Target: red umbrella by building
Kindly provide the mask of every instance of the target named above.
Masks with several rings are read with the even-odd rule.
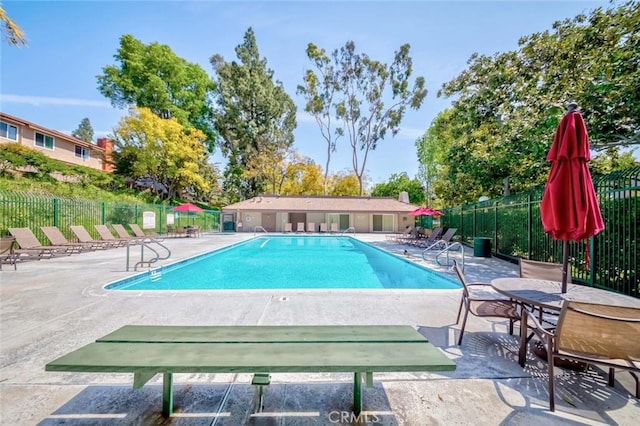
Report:
[[[599,233],[604,229],[604,225],[587,162],[590,160],[590,150],[587,130],[582,115],[577,111],[575,103],[571,103],[567,113],[560,122],[547,158],[552,164],[540,206],[542,224],[546,233],[556,240],[563,241],[563,273],[562,292],[566,293],[568,266],[568,242],[584,240]]]
[[[187,213],[187,216],[191,216],[192,213],[196,213],[203,212],[205,211],[201,208],[193,204],[189,203],[185,203],[172,208],[171,211],[175,212],[186,213]],[[192,224],[195,223],[195,218],[192,218]]]
[[[420,216],[424,215],[425,207],[420,207],[416,209],[409,212],[408,214],[411,215],[416,216]]]
[[[430,207],[426,207],[425,209],[425,213],[423,214],[430,216],[441,216],[445,215],[441,212]]]
[[[201,208],[193,204],[189,203],[186,203],[182,204],[172,208],[171,211],[178,212],[201,212],[205,211]]]
[[[428,207],[420,207],[408,213],[409,215],[418,216],[443,216],[443,213],[432,208]]]

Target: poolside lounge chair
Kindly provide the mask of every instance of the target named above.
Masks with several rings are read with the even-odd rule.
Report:
[[[15,251],[14,247],[15,243],[15,237],[12,236],[8,237],[0,237],[0,270],[2,270],[2,262],[8,262],[9,264],[14,266],[14,270],[17,270],[17,264],[18,255]]]
[[[323,231],[324,233],[328,232],[327,229],[327,223],[323,223],[325,222],[321,223],[320,224],[320,230],[321,234]]]
[[[163,239],[159,235],[154,233],[148,235],[141,229],[139,225],[135,224],[129,224],[129,226],[133,232],[136,237],[145,238],[151,238],[157,241],[162,241]]]
[[[72,242],[68,241],[64,234],[55,226],[41,226],[40,229],[50,241],[52,245],[59,246],[65,246],[72,247],[80,251],[84,250],[89,251],[99,248],[96,244],[89,242],[90,243]]]
[[[426,248],[423,252],[423,255],[430,250],[442,250],[448,247],[453,244],[452,239],[455,234],[458,230],[455,228],[449,228],[441,237],[437,239],[432,243],[428,245],[421,246]]]
[[[296,232],[305,232],[304,226],[304,222],[299,222],[297,223]]]
[[[437,242],[441,240],[443,228],[437,227],[433,229],[427,234],[425,231],[421,231],[416,228],[416,236],[413,238],[405,242],[422,248],[426,248],[431,246]]]
[[[285,223],[284,231],[285,233],[290,232],[292,232],[292,223]]]
[[[388,236],[388,239],[399,243],[403,243],[410,239],[416,239],[417,235],[415,227],[412,225],[407,225],[402,233],[396,234],[392,234]]]
[[[17,243],[21,249],[28,250],[36,255],[40,258],[48,257],[49,258],[59,255],[69,255],[75,252],[81,251],[77,247],[65,246],[57,246],[53,245],[47,246],[43,246],[37,238],[29,228],[8,228],[9,232],[15,237]]]
[[[71,225],[70,228],[79,241],[83,243],[90,243],[94,244],[96,248],[104,249],[109,248],[117,247],[121,244],[119,242],[111,241],[99,240],[95,240],[82,225]]]
[[[335,233],[339,232],[338,223],[334,222],[330,224],[330,231],[331,233]]]
[[[315,223],[313,222],[308,222],[307,225],[307,231],[308,233],[313,232],[315,232]]]
[[[120,246],[126,245],[128,241],[133,240],[132,238],[117,238],[113,236],[113,235],[106,225],[94,225],[94,227],[98,233],[101,239],[105,241],[109,241]]]
[[[455,260],[453,260],[454,269],[460,280],[463,286],[461,299],[456,321],[456,325],[460,322],[460,317],[463,307],[465,312],[462,322],[458,341],[458,345],[461,345],[462,340],[467,319],[469,313],[478,317],[497,317],[509,319],[509,333],[513,335],[513,326],[514,322],[520,320],[520,316],[518,308],[518,303],[499,293],[486,283],[468,283],[461,268]]]
[[[126,230],[122,224],[112,224],[113,229],[115,230],[118,235],[120,239],[130,240],[134,240],[137,242],[141,241],[144,238],[136,236],[131,236]]]
[[[615,369],[629,370],[636,383],[636,398],[640,398],[640,383],[638,377],[640,370],[640,308],[626,307],[570,301],[564,301],[555,331],[546,330],[531,314],[524,313],[521,333],[525,333],[528,326],[540,337],[547,352],[549,387],[549,403],[550,411],[555,411],[554,365],[557,359],[565,359],[603,366],[609,369],[608,385],[614,387]],[[526,349],[526,341],[522,339],[521,352]]]

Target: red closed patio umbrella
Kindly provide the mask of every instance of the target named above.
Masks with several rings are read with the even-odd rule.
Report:
[[[562,293],[567,291],[568,256],[568,242],[584,240],[604,230],[604,225],[587,162],[590,160],[590,150],[587,130],[582,116],[577,109],[576,103],[570,103],[567,114],[563,117],[556,131],[552,145],[547,157],[552,163],[540,206],[542,224],[546,233],[556,240],[563,241],[563,268]]]

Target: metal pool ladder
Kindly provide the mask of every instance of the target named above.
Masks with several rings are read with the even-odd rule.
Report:
[[[453,242],[437,252],[434,258],[435,263],[440,266],[446,266],[453,267],[453,262],[450,262],[450,258],[449,254],[452,249],[456,252],[459,250],[461,259],[460,262],[461,267],[464,271],[464,258],[465,258],[463,245],[459,242]],[[436,242],[424,250],[422,254],[423,259],[427,261],[427,256],[428,252],[441,242]],[[444,254],[445,256],[445,263],[441,263],[440,256]]]
[[[140,259],[133,267],[134,271],[137,271],[137,267],[146,264],[149,268],[154,263],[160,260],[164,260],[170,258],[171,252],[169,248],[154,238],[146,238],[138,240],[131,240],[127,241],[126,250],[126,271],[129,271],[131,254],[130,249],[131,245],[138,245],[141,247],[140,254]],[[154,254],[151,258],[145,259],[145,247]],[[163,256],[158,252],[163,250],[167,252]],[[154,248],[152,245],[160,246]]]
[[[347,234],[348,232],[352,232],[355,237],[356,233],[355,227],[350,227],[346,229],[340,234],[343,236]]]
[[[259,232],[268,233],[265,228],[259,225],[258,225],[254,227],[254,236],[259,230]]]

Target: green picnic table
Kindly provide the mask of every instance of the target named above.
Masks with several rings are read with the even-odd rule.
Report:
[[[270,373],[327,373],[354,372],[353,411],[358,416],[362,409],[362,383],[364,378],[369,387],[373,384],[372,372],[455,371],[455,364],[446,355],[410,326],[381,325],[363,326],[342,325],[330,326],[319,325],[305,326],[161,326],[127,325],[83,347],[46,364],[45,371],[134,373],[134,388],[140,388],[157,374],[163,373],[163,415],[168,418],[173,412],[173,373],[258,373],[259,377],[254,383],[264,385],[270,382],[264,377]]]

